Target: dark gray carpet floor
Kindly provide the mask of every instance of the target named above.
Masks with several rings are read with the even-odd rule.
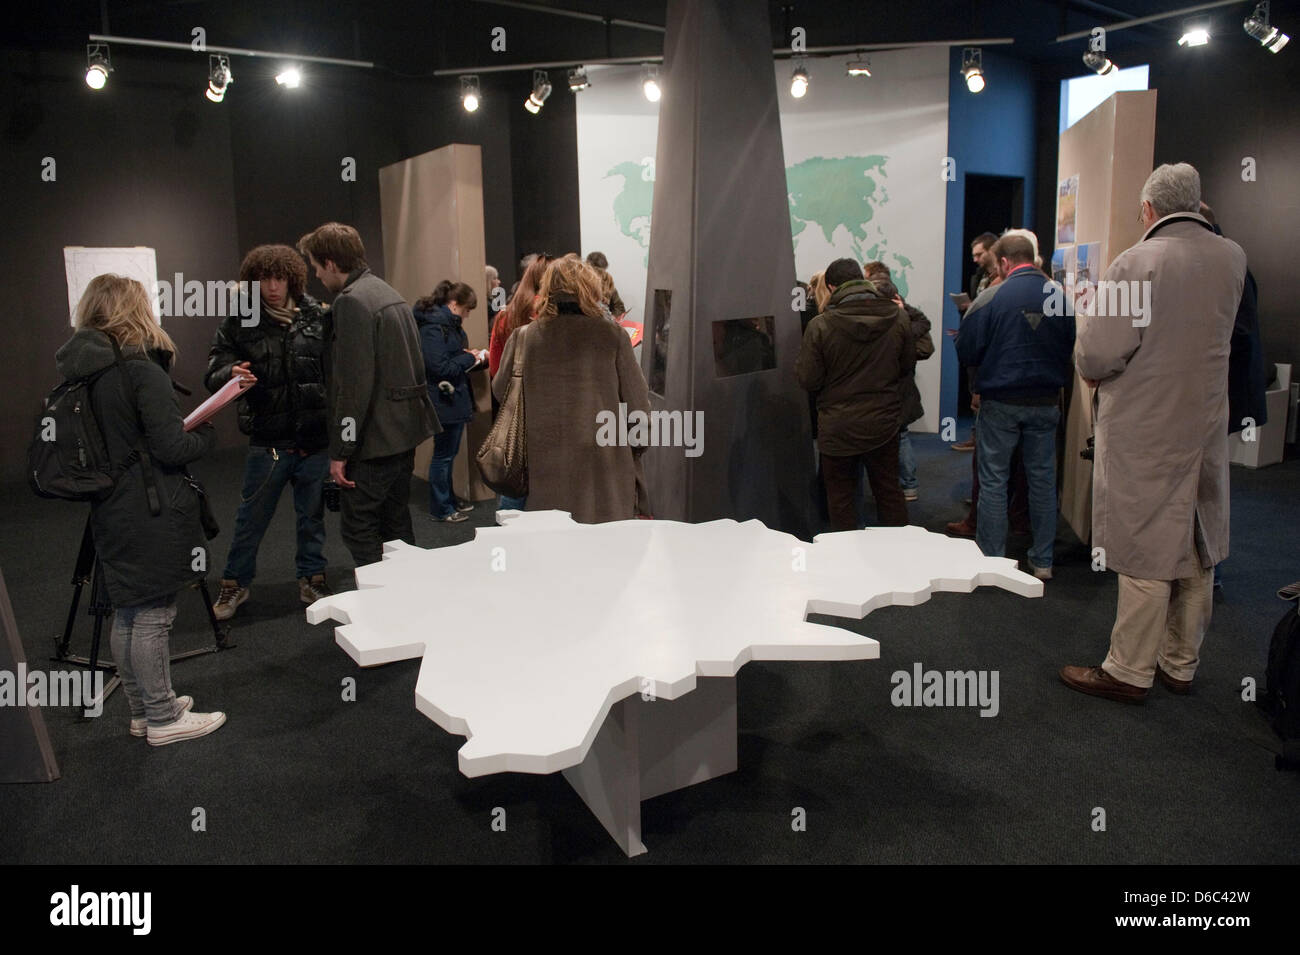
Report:
[[[851,663],[750,663],[739,674],[740,769],[735,774],[648,801],[643,807],[644,862],[1089,863],[1295,863],[1300,861],[1300,774],[1274,770],[1277,743],[1253,705],[1240,699],[1244,676],[1262,682],[1269,634],[1285,608],[1273,592],[1300,575],[1300,461],[1261,470],[1232,472],[1232,551],[1193,696],[1180,699],[1157,687],[1141,708],[1076,695],[1056,679],[1060,665],[1100,663],[1115,610],[1115,577],[1090,571],[1086,550],[1061,526],[1056,573],[1042,600],[1026,600],[998,591],[939,595],[920,607],[879,609],[862,621],[832,621],[881,641],[880,660]],[[416,712],[412,703],[418,660],[360,671],[333,641],[331,628],[306,625],[294,580],[292,506],[286,494],[262,550],[252,599],[234,618],[233,650],[177,663],[172,672],[176,689],[229,714],[228,724],[207,739],[156,749],[126,735],[126,701],[117,693],[100,719],[82,722],[70,708],[45,713],[63,776],[53,784],[0,786],[0,863],[424,862],[618,862],[624,857],[562,778],[508,774],[470,780],[456,770],[461,742]],[[31,665],[45,667],[68,605],[70,572],[85,514],[84,507],[36,500],[19,484],[0,489],[0,559]],[[997,670],[1001,710],[994,719],[960,708],[894,708],[890,674],[918,662],[928,669]],[[922,499],[912,507],[913,521],[935,531],[962,514],[970,460],[928,436],[916,436]],[[243,453],[226,451],[199,464],[224,529],[212,551],[224,559],[237,500]],[[417,480],[411,496],[419,545],[444,546],[467,540],[494,517],[492,504],[480,504],[467,525],[434,525],[425,518],[427,486]],[[209,640],[197,593],[185,592],[172,649],[198,647]],[[328,551],[335,580],[350,580],[350,562],[330,514]],[[341,681],[357,678],[358,701],[342,702]],[[807,810],[807,831],[792,831],[792,808]],[[73,647],[89,648],[89,624],[82,618]],[[190,828],[196,806],[206,812],[207,832]],[[495,807],[506,809],[506,831],[491,828]],[[1092,831],[1095,807],[1106,810],[1106,831]],[[458,599],[431,586],[431,600]]]

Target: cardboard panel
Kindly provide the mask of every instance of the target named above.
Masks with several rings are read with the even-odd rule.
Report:
[[[463,322],[471,348],[487,348],[488,341],[481,147],[474,145],[452,144],[379,169],[386,280],[411,303],[429,294],[441,279],[464,282],[474,288],[479,305]],[[480,479],[472,457],[490,427],[490,398],[484,373],[472,376],[477,413],[468,428],[452,472],[452,485],[460,496],[472,501],[488,500],[496,496]],[[414,474],[426,480],[433,443],[431,439],[417,448]]]
[[[1091,269],[1094,280],[1101,277],[1113,258],[1140,240],[1143,230],[1139,218],[1141,188],[1153,169],[1156,90],[1116,92],[1060,136],[1057,182],[1078,175],[1074,245],[1099,243],[1099,263]],[[1093,393],[1075,373],[1066,422],[1061,501],[1061,511],[1080,540],[1088,543],[1091,533],[1092,463],[1079,456],[1093,430]],[[1043,246],[1057,247],[1055,231],[1040,237]]]

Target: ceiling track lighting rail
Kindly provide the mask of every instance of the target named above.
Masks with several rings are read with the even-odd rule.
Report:
[[[268,58],[301,63],[310,63],[371,69],[375,67],[374,62],[249,49],[206,45],[203,50],[196,51],[190,43],[157,40],[107,35],[92,34],[88,37],[92,42],[179,50],[190,53],[198,52],[260,58]],[[451,72],[462,73],[467,71],[460,70]]]
[[[822,57],[863,52],[932,47],[996,46],[1014,44],[1014,38],[992,38],[988,39],[971,39],[863,44],[819,47],[810,47],[804,52],[794,54],[786,47],[774,49],[772,53],[774,59],[785,59],[809,57]],[[430,76],[451,76],[536,70],[566,69],[575,67],[577,60],[564,60],[496,65],[470,65],[432,70]],[[580,62],[586,67],[601,66],[660,64],[664,59],[663,55],[635,56],[584,59]]]
[[[1217,0],[1217,2],[1206,3],[1110,24],[1097,24],[1110,32],[1157,22],[1167,19],[1187,16],[1195,13],[1226,6],[1241,5],[1241,0]],[[1057,36],[1055,42],[1065,42],[1091,36],[1093,28]]]

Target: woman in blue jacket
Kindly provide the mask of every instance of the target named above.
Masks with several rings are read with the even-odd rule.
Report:
[[[474,414],[474,402],[468,373],[487,364],[487,351],[471,351],[461,322],[477,305],[476,295],[470,285],[443,280],[435,289],[433,294],[417,301],[413,310],[419,328],[429,394],[443,429],[434,439],[434,450],[429,469],[431,519],[450,522],[463,522],[474,505],[456,500],[451,489],[451,468],[459,449],[465,426]]]

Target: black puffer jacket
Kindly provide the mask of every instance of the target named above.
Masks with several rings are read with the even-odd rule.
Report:
[[[124,364],[112,369],[115,357],[109,337],[101,331],[82,329],[55,355],[59,372],[67,379],[84,377],[109,368],[94,384],[90,397],[112,461],[121,463],[144,436],[162,511],[155,516],[149,509],[142,461],[132,464],[120,477],[110,497],[92,506],[91,528],[109,597],[115,607],[133,606],[174,594],[192,581],[205,576],[208,554],[197,560],[195,548],[207,547],[199,519],[199,497],[184,475],[184,466],[209,450],[216,434],[209,424],[190,434],[183,430],[183,420],[167,370],[172,354],[153,351],[146,357],[140,348],[123,348]]]
[[[238,399],[239,428],[255,446],[297,449],[313,453],[328,446],[327,417],[326,358],[330,346],[331,330],[329,313],[315,300],[305,294],[298,303],[299,317],[290,325],[280,324],[263,312],[257,325],[245,328],[238,314],[225,318],[214,337],[205,384],[210,391],[216,392],[230,379],[233,365],[247,360],[258,382]]]

